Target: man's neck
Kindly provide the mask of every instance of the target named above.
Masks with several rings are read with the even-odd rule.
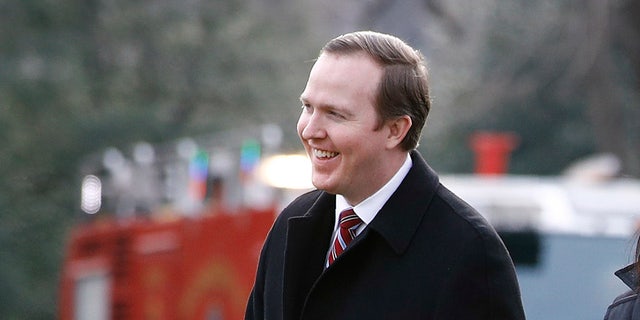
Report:
[[[411,159],[409,153],[402,153],[397,157],[392,158],[394,159],[389,160],[388,165],[385,165],[385,171],[381,174],[383,174],[379,180],[380,182],[375,186],[375,189],[370,189],[373,191],[366,193],[359,197],[348,197],[344,194],[343,196],[347,202],[352,208],[358,205],[362,202],[371,197],[377,193],[386,186],[396,177],[403,167],[407,166],[402,174],[402,178],[393,189],[395,190],[406,174],[411,166]]]

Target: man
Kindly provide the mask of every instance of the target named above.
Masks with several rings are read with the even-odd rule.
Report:
[[[394,36],[371,32],[355,32],[333,39],[322,50],[310,73],[306,87],[301,95],[302,111],[297,127],[300,138],[312,162],[312,183],[319,189],[300,196],[284,209],[272,227],[262,250],[255,284],[248,303],[245,319],[524,319],[518,284],[511,259],[496,233],[478,213],[439,183],[438,178],[415,149],[430,107],[427,74],[422,55]],[[340,215],[346,209],[352,209],[349,214],[346,218]]]

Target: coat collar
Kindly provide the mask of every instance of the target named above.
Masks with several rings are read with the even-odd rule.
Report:
[[[376,216],[369,226],[371,230],[380,234],[391,246],[397,254],[401,254],[406,250],[428,206],[436,192],[439,184],[439,180],[436,174],[428,165],[422,157],[417,151],[412,151],[411,155],[413,163],[412,167],[398,188]]]
[[[636,263],[634,263],[623,268],[615,272],[615,275],[619,278],[631,289],[635,290],[639,286],[639,282],[637,270],[638,267]]]
[[[400,185],[373,220],[368,227],[382,236],[392,247],[397,254],[402,254],[408,246],[426,210],[434,196],[439,185],[439,179],[434,170],[430,168],[421,155],[415,150],[410,153],[413,164],[410,170]],[[313,235],[315,243],[322,243],[316,250],[324,245],[325,254],[330,241],[331,233],[333,229],[334,218],[332,213],[335,209],[335,196],[321,191],[316,200],[306,213],[302,216],[290,218],[288,239],[299,239],[298,237],[309,237]],[[402,218],[397,217],[402,214]],[[321,237],[317,237],[320,232]]]

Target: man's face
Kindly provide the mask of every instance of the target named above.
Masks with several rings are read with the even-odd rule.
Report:
[[[342,194],[353,206],[376,191],[386,182],[385,161],[389,149],[386,137],[389,133],[387,127],[378,128],[378,116],[374,105],[375,97],[383,71],[373,60],[362,54],[335,55],[325,53],[320,56],[312,68],[306,87],[301,96],[303,110],[297,125],[298,134],[312,162],[312,181],[315,187],[331,193]]]

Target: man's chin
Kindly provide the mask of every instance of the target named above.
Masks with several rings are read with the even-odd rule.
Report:
[[[337,194],[337,193],[331,185],[325,181],[321,181],[313,180],[312,181],[313,186],[317,189],[322,190],[328,193],[333,194]]]

